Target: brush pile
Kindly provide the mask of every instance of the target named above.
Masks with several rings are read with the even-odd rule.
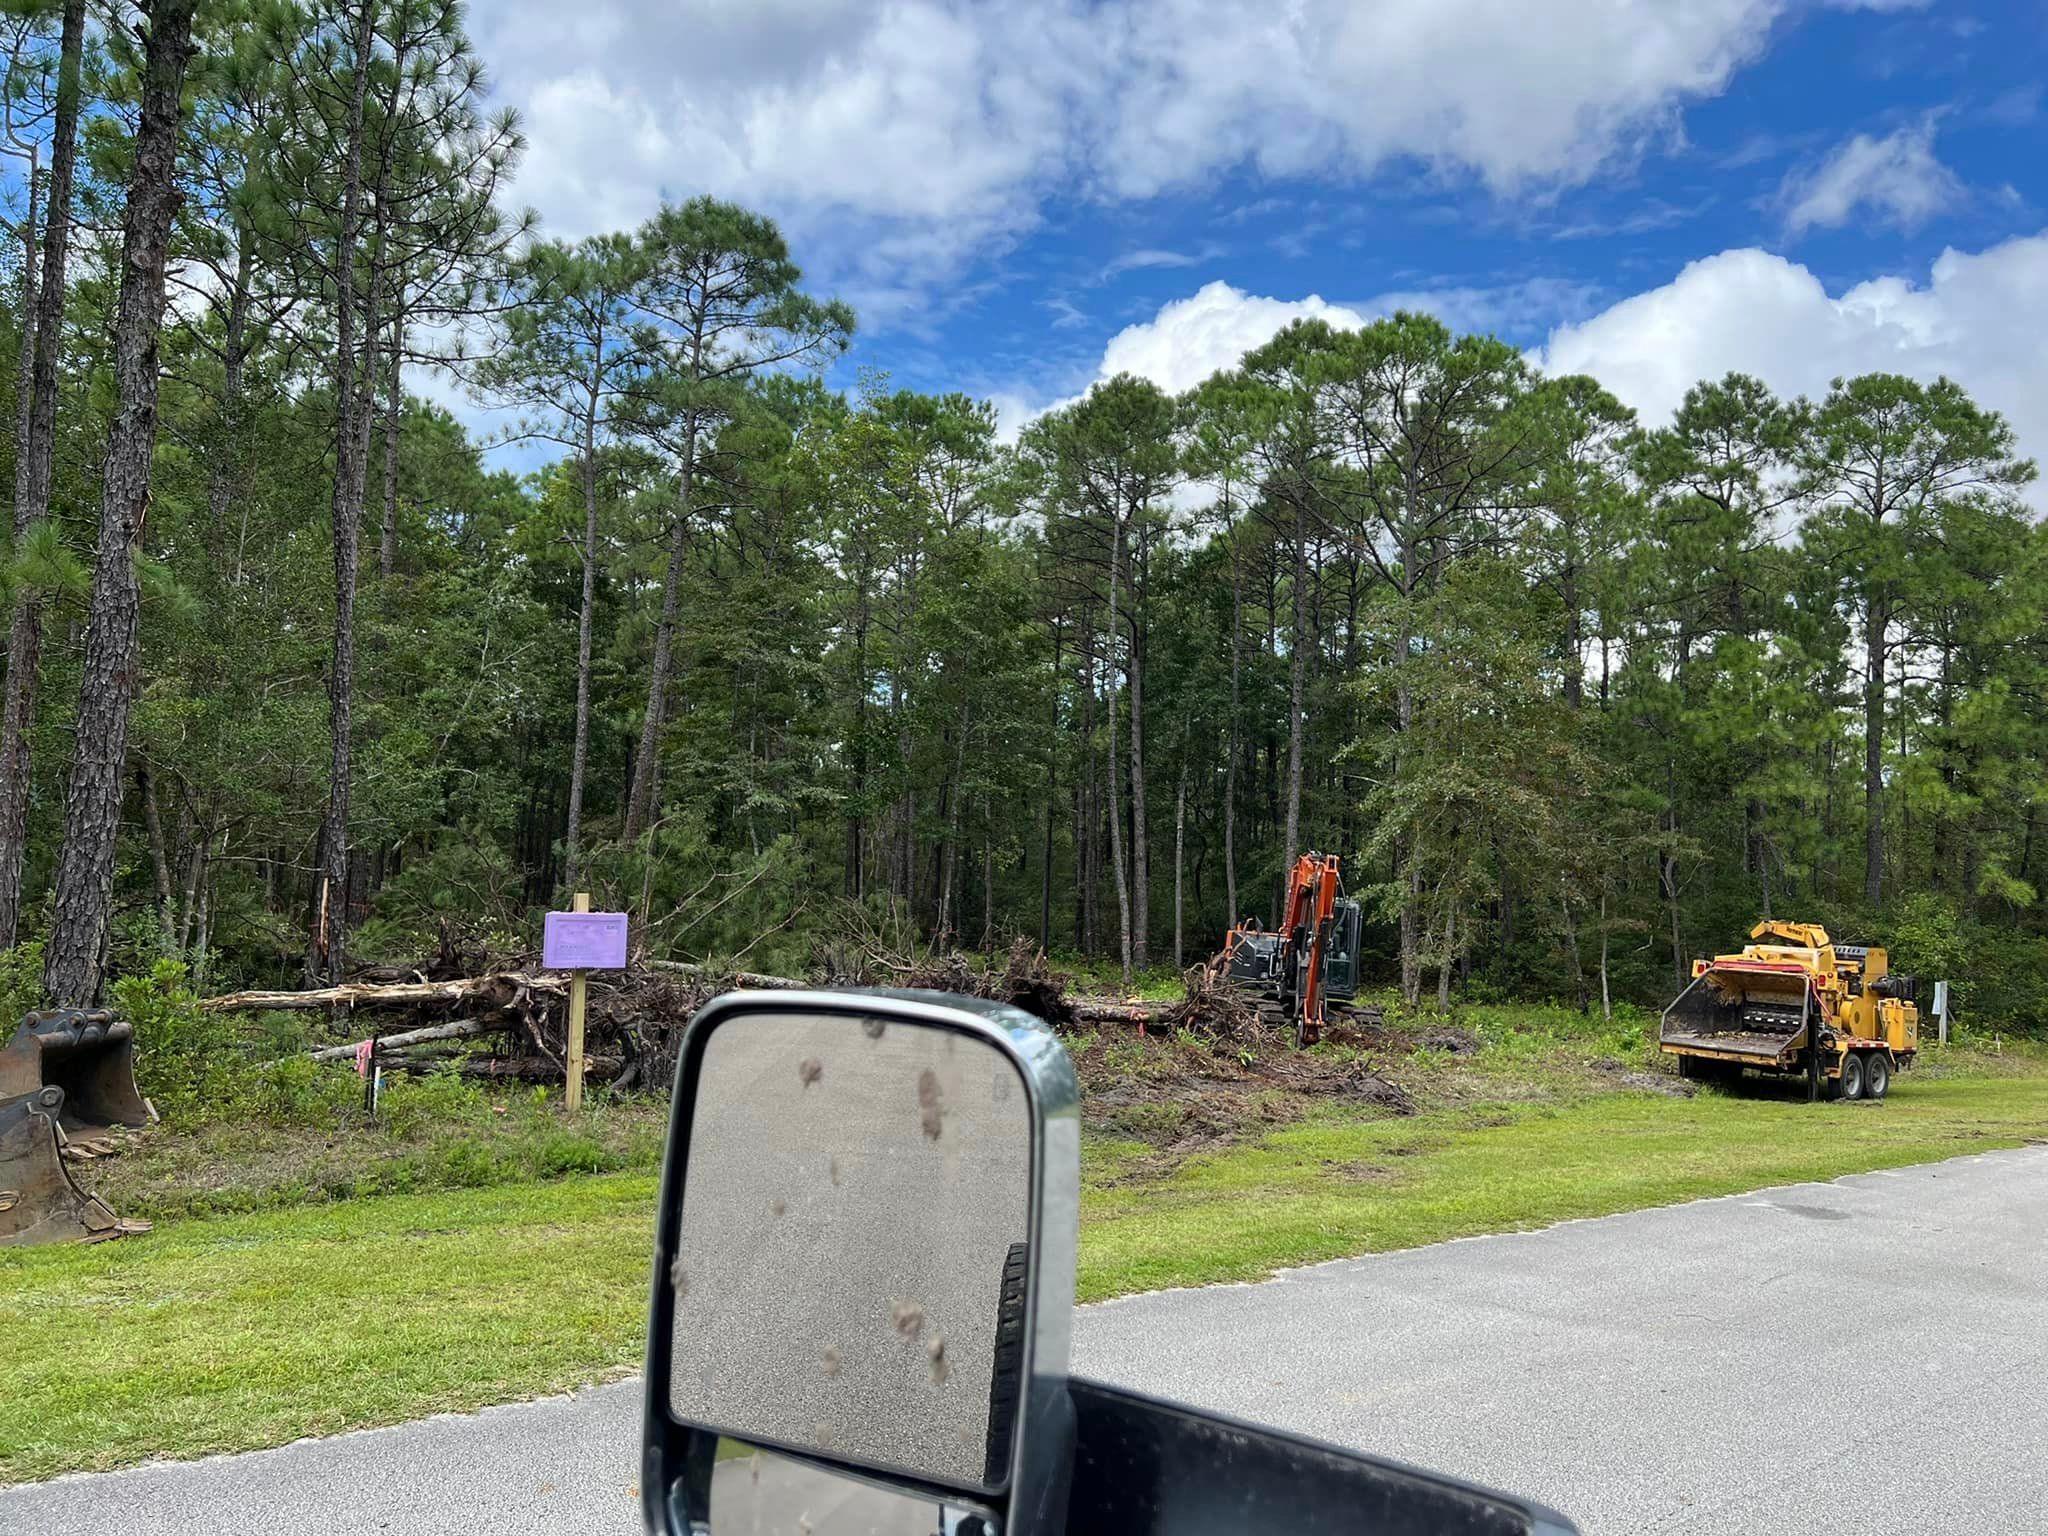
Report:
[[[1211,1041],[1243,1046],[1257,1044],[1272,1032],[1255,1003],[1223,976],[1220,965],[1214,963],[1190,968],[1183,974],[1184,998],[1160,1008],[1160,1022],[1170,1029],[1189,1031]]]
[[[1277,1044],[1282,1033],[1211,964],[1187,971],[1182,998],[1169,1002],[1077,995],[1036,944],[1019,938],[1005,955],[968,956],[956,950],[892,945],[866,931],[815,957],[815,977],[803,979],[639,958],[626,970],[588,974],[585,1040],[587,1080],[625,1090],[663,1091],[672,1082],[681,1036],[691,1017],[710,999],[728,990],[863,986],[934,990],[1008,1003],[1062,1030],[1124,1026],[1190,1033],[1215,1046],[1241,1052]],[[370,1040],[387,1069],[450,1070],[481,1078],[560,1083],[565,1075],[569,976],[542,969],[535,954],[490,955],[479,944],[443,933],[437,953],[418,968],[368,968],[344,985],[298,991],[242,991],[208,999],[202,1006],[217,1011],[316,1010],[328,1012],[327,1043],[309,1052],[317,1061],[350,1059]]]

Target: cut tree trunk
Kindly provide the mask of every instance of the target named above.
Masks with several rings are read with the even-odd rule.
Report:
[[[75,731],[75,750],[44,970],[44,988],[59,1006],[83,1006],[98,1001],[107,938],[126,746],[138,661],[139,593],[135,561],[147,514],[157,419],[159,348],[169,236],[178,201],[175,159],[195,0],[156,0],[149,13],[144,51],[141,112],[123,221],[122,276],[116,313],[114,373],[118,403],[106,454],[99,530]]]
[[[518,1021],[509,1019],[488,1019],[484,1020],[462,1020],[378,1037],[377,1044],[379,1052],[432,1042],[479,1037],[518,1029]],[[359,1048],[359,1042],[310,1050],[306,1056],[315,1063],[353,1058]]]
[[[244,990],[205,999],[198,1005],[207,1011],[302,1010],[463,1002],[499,988],[567,996],[567,976],[550,973],[507,972],[492,975],[444,981],[373,984],[355,983],[300,990]]]

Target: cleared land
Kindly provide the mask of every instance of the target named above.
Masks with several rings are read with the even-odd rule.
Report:
[[[167,1161],[208,1182],[210,1204],[272,1207],[204,1218],[167,1191],[158,1231],[141,1241],[0,1255],[0,1306],[30,1320],[0,1382],[0,1481],[254,1447],[552,1391],[633,1369],[641,1352],[654,1179],[647,1110],[612,1107],[571,1128],[479,1110],[507,1127],[483,1178],[516,1177],[549,1134],[626,1162],[628,1171],[426,1193],[332,1197],[391,1186],[389,1162],[415,1180],[439,1177],[462,1143],[440,1120],[346,1147],[354,1184],[271,1177],[282,1154],[328,1168],[329,1141],[152,1138],[117,1163],[131,1193],[142,1194]],[[1561,1012],[1468,1010],[1453,1028],[1425,1020],[1369,1045],[1335,1043],[1305,1057],[1274,1048],[1218,1050],[1194,1039],[1081,1036],[1072,1041],[1088,1102],[1080,1288],[1085,1299],[1265,1274],[1278,1267],[1792,1181],[1919,1162],[2048,1136],[2048,1057],[2036,1050],[1963,1049],[1904,1080],[1883,1106],[1810,1105],[1767,1094],[1681,1096],[1641,1053],[1639,1019],[1604,1028]]]

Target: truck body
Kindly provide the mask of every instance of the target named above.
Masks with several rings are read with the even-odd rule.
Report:
[[[1691,982],[1662,1014],[1660,1050],[1677,1058],[1682,1075],[1700,1080],[1732,1080],[1747,1070],[1807,1077],[1811,1097],[1883,1098],[1895,1073],[1910,1067],[1917,1052],[1918,1013],[1914,978],[1892,975],[1883,948],[1835,943],[1821,925],[1765,919],[1754,926],[1742,951],[1693,962]]]

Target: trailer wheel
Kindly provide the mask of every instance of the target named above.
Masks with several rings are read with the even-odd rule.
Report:
[[[1882,1100],[1887,1094],[1891,1073],[1889,1061],[1883,1052],[1871,1052],[1867,1059],[1864,1076],[1864,1097],[1871,1101]]]
[[[1838,1097],[1845,1102],[1857,1100],[1863,1096],[1865,1075],[1863,1058],[1859,1053],[1851,1052],[1844,1055],[1841,1064],[1838,1091]]]

